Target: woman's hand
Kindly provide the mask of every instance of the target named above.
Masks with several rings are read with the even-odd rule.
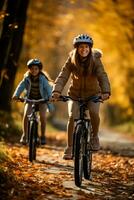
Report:
[[[50,101],[54,102],[52,101],[57,101],[59,98],[61,94],[58,92],[53,92],[51,97],[50,100]]]
[[[14,96],[13,95],[12,100],[17,101],[18,100],[18,96]]]
[[[101,96],[102,100],[106,100],[109,99],[110,95],[109,93],[105,93],[101,94]]]

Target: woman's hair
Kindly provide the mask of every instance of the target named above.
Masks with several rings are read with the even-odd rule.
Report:
[[[78,48],[76,51],[76,57],[75,57],[77,64],[83,66],[81,65],[85,66],[83,69],[83,75],[86,75],[84,76],[89,75],[87,73],[91,64],[92,60],[92,55],[91,57],[92,53],[92,49],[91,48],[89,55],[88,53],[87,57],[83,58],[81,58],[78,52]]]

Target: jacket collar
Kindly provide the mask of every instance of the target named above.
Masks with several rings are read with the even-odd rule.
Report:
[[[102,56],[102,51],[99,49],[92,49],[91,56],[94,58],[101,58]],[[77,51],[76,53],[77,49],[76,48],[72,50],[69,54],[71,58],[71,61],[75,66],[76,64]]]

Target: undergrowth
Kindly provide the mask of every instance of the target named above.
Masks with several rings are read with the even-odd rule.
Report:
[[[15,140],[16,137],[20,137],[20,131],[21,133],[20,126],[18,126],[12,116],[9,112],[6,112],[0,111],[0,120],[1,118],[0,123],[0,141],[7,140],[11,141]]]

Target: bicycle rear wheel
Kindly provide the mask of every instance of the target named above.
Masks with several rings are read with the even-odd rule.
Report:
[[[76,129],[75,138],[74,138],[75,140],[74,145],[75,143],[74,156],[74,174],[75,182],[76,186],[80,187],[82,182],[83,168],[83,128],[82,124],[79,124]]]
[[[29,131],[29,161],[31,162],[36,159],[36,153],[37,139],[37,125],[36,121],[32,121],[30,124]]]
[[[87,131],[85,139],[85,155],[83,157],[83,163],[84,177],[85,179],[90,180],[91,178],[92,163],[92,152],[90,142],[91,132],[90,128],[88,133],[88,129]]]

